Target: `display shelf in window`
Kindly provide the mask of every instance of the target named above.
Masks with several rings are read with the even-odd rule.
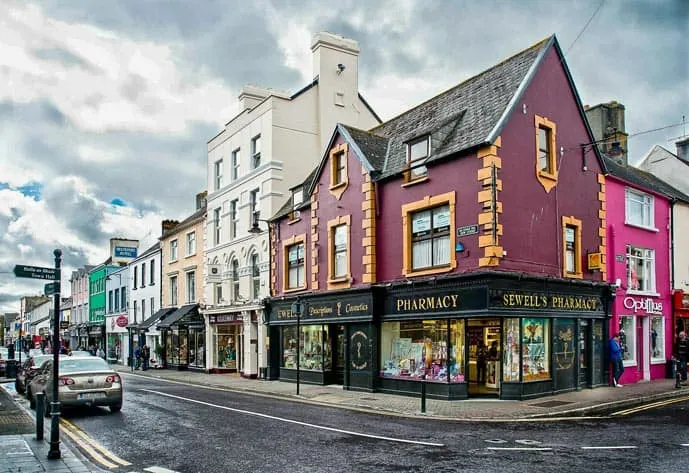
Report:
[[[520,353],[519,349],[520,335],[519,319],[514,318],[512,319],[505,319],[503,323],[503,329],[504,333],[503,342],[503,381],[512,382],[519,381]]]
[[[525,382],[546,380],[550,379],[549,328],[549,321],[546,319],[523,319],[522,324],[522,380]]]

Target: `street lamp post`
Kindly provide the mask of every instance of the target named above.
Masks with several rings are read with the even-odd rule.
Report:
[[[54,296],[53,353],[52,380],[51,427],[50,448],[48,454],[48,459],[57,459],[61,458],[59,435],[59,423],[60,409],[58,394],[58,380],[59,372],[58,368],[60,348],[59,323],[60,313],[59,315],[60,297],[60,271],[62,256],[62,252],[59,248],[54,250],[55,262],[55,268],[58,279],[57,284],[57,290]],[[45,413],[36,412],[37,417]]]
[[[249,231],[250,234],[259,235],[265,232],[259,226],[259,222],[270,223],[268,220],[263,220],[259,218],[260,214],[257,210],[252,216],[252,225]],[[271,277],[272,266],[270,245],[271,235],[271,228],[268,226],[268,266],[268,296],[271,296]],[[269,350],[268,350],[266,362],[266,379],[270,379],[270,363]],[[265,319],[265,305],[264,307],[264,321]],[[257,345],[257,359],[258,357],[258,343]],[[267,333],[266,336],[270,336]]]

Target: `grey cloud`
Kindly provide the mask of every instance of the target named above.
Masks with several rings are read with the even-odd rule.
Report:
[[[87,69],[94,69],[93,65],[84,61],[83,59],[75,55],[70,52],[60,48],[53,48],[49,49],[42,49],[34,50],[34,55],[41,59],[55,61],[69,67],[79,67]]]

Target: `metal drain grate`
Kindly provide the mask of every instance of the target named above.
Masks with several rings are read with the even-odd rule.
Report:
[[[550,401],[547,401],[534,404],[529,404],[534,407],[550,408],[555,407],[559,407],[565,405],[572,404],[572,402],[568,401],[563,401],[554,400]]]
[[[379,399],[368,397],[361,397],[360,400],[365,401],[376,401]]]

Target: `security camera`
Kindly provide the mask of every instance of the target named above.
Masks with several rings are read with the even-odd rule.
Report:
[[[345,65],[341,63],[338,63],[337,67],[338,69],[337,73],[340,74],[346,69]]]

